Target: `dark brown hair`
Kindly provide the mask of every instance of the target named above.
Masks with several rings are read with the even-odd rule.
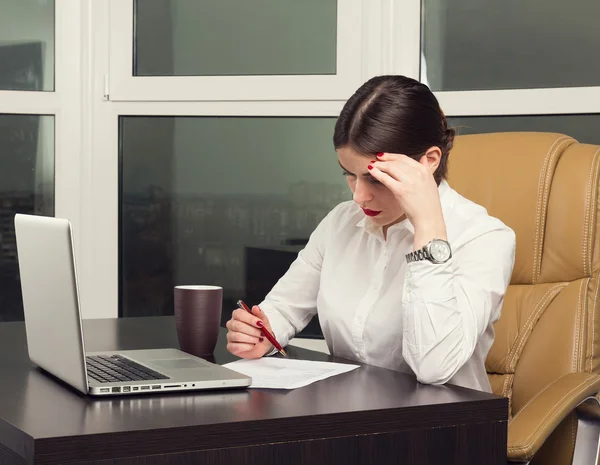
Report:
[[[447,126],[447,121],[435,96],[427,86],[413,79],[398,75],[385,75],[372,78],[360,87],[345,104],[336,123],[333,139],[335,148],[349,147],[360,153],[371,157],[378,152],[384,152],[404,154],[418,160],[432,146],[438,146],[442,153],[439,165],[434,175],[437,184],[446,177],[448,156],[453,144],[455,131]]]

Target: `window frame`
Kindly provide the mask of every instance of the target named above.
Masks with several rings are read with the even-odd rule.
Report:
[[[480,90],[441,91],[434,92],[447,116],[482,116],[537,115],[595,113],[600,112],[600,86],[518,89]],[[410,21],[415,27],[410,48],[413,52],[411,55],[411,69],[418,70],[413,76],[423,82],[427,82],[424,75],[422,50],[423,24],[421,9],[423,5],[421,0],[397,0],[398,6],[419,3],[419,12],[418,17],[413,10]],[[418,43],[418,57],[414,52]]]
[[[363,10],[368,7],[367,0],[338,0],[337,16],[336,75],[274,75],[242,76],[133,76],[134,41],[134,0],[110,0],[110,60],[109,85],[111,100],[117,101],[229,101],[274,100],[330,100],[345,99],[361,82],[362,54],[356,54],[356,50],[361,50],[364,31]]]

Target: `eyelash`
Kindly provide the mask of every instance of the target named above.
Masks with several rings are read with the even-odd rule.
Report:
[[[376,179],[371,176],[367,179],[369,179],[369,182],[375,185],[382,185],[382,183]],[[342,171],[343,176],[346,177],[355,177],[355,175],[350,173],[346,171]]]

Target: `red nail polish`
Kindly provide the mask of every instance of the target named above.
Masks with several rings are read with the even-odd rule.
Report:
[[[369,163],[372,164],[376,162],[376,160],[373,160]]]
[[[264,342],[264,338],[262,337],[260,337],[259,340],[260,343]]]
[[[259,320],[260,321],[256,321],[258,322],[256,323],[258,327],[262,328],[264,326],[263,322]]]
[[[383,156],[383,152],[380,152],[375,155],[378,157],[382,157]]]
[[[373,166],[369,164],[368,167],[369,170],[372,170],[373,168]]]

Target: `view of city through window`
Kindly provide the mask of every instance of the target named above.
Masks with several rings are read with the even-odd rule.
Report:
[[[161,315],[173,313],[173,286],[181,284],[203,284],[220,285],[224,288],[223,323],[228,320],[238,298],[250,304],[258,303],[285,272],[322,218],[337,204],[352,197],[338,164],[332,141],[334,118],[234,118],[198,117],[124,117],[121,121],[121,250],[120,254],[121,316]],[[316,318],[304,332],[305,336],[318,336],[320,331]]]
[[[23,314],[14,225],[14,214],[19,213],[36,214],[50,216],[54,215],[54,118],[49,116],[0,114],[0,146],[2,150],[0,158],[0,290],[0,321],[16,321],[23,320]]]

